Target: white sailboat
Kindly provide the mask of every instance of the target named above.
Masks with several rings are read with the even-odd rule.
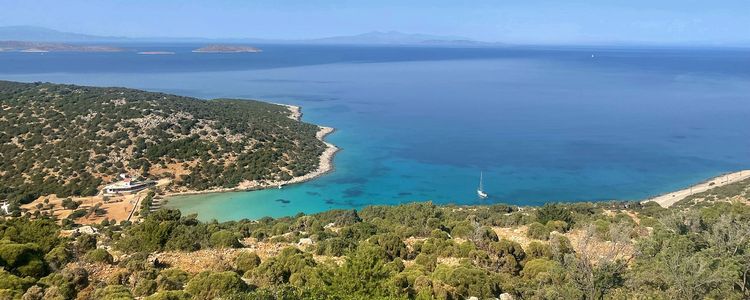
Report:
[[[483,189],[483,174],[484,173],[480,172],[480,178],[479,185],[477,190],[477,194],[480,199],[484,199],[488,197],[488,195]]]

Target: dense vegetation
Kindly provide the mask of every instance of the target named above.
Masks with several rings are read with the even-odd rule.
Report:
[[[315,170],[325,145],[314,137],[319,127],[290,119],[288,110],[282,106],[255,101],[221,99],[209,101],[186,97],[121,88],[101,88],[41,83],[20,83],[0,81],[0,183],[0,198],[26,203],[41,195],[56,194],[61,197],[76,195],[94,195],[104,182],[123,172],[139,175],[176,177],[178,186],[201,190],[216,187],[233,187],[245,180],[271,180],[286,179]],[[179,169],[181,174],[172,174]]]
[[[590,203],[550,204],[535,208],[502,205],[478,206],[437,206],[430,203],[367,207],[361,210],[337,210],[311,215],[230,222],[200,222],[194,215],[182,216],[178,210],[160,210],[150,214],[139,224],[102,224],[98,235],[77,234],[60,238],[60,226],[51,220],[19,218],[0,221],[0,297],[33,299],[129,299],[136,297],[155,299],[448,299],[511,297],[522,299],[747,299],[750,295],[750,205],[719,201],[709,206],[687,206],[677,209],[664,209],[653,203]],[[184,253],[188,258],[188,265],[173,265],[158,259],[155,253]],[[197,269],[190,268],[199,256],[209,253],[220,256],[213,265]],[[270,255],[261,250],[274,245],[280,249]]]

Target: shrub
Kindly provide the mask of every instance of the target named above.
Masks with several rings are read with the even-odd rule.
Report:
[[[592,223],[594,230],[594,232],[595,236],[603,240],[609,240],[610,223],[609,221],[601,219],[597,219]]]
[[[476,229],[474,233],[473,241],[477,244],[478,247],[483,248],[490,244],[490,243],[499,241],[497,234],[489,227],[484,226]]]
[[[196,299],[215,299],[227,295],[244,292],[249,288],[242,279],[234,272],[214,272],[206,271],[200,273],[188,282],[184,290],[189,293]]]
[[[344,255],[356,247],[355,243],[338,237],[334,237],[322,241],[318,243],[316,250],[316,254],[321,255],[335,256],[338,257]]]
[[[231,232],[227,230],[222,230],[211,234],[210,243],[212,247],[223,248],[239,248],[243,246],[238,240],[236,236]]]
[[[53,249],[45,255],[44,259],[48,264],[51,269],[56,271],[62,269],[68,262],[72,261],[72,256],[69,250],[63,246],[58,246]]]
[[[574,253],[574,250],[570,241],[567,237],[559,234],[551,234],[549,244],[552,258],[559,262],[562,262],[566,254]]]
[[[243,274],[258,267],[261,263],[261,259],[253,252],[241,252],[234,260],[236,268],[235,269],[241,274]]]
[[[538,208],[536,212],[537,217],[537,221],[542,224],[546,224],[550,221],[554,221],[557,220],[566,222],[568,224],[573,224],[573,217],[568,209],[559,204],[554,204],[548,203]]]
[[[121,285],[110,285],[103,288],[96,289],[94,292],[94,299],[110,300],[134,299],[132,295],[129,290],[125,287]]]
[[[524,251],[529,259],[543,258],[552,259],[552,250],[550,245],[535,241],[530,242]]]
[[[158,292],[152,295],[145,298],[143,299],[148,300],[188,300],[191,298],[188,294],[183,291],[161,291],[163,292]]]
[[[415,261],[416,264],[421,266],[425,268],[426,271],[432,272],[435,268],[437,265],[437,259],[436,255],[429,255],[424,253],[420,253],[420,254],[416,256]]]
[[[484,270],[470,266],[463,265],[455,267],[444,265],[439,265],[433,273],[432,277],[449,285],[436,288],[434,292],[437,294],[442,294],[445,296],[437,296],[442,298],[446,296],[450,299],[464,299],[470,296],[478,297],[481,299],[494,297],[501,293],[500,278],[491,274]]]
[[[0,241],[0,267],[7,269],[11,273],[23,277],[29,276],[38,278],[46,275],[47,268],[43,258],[42,252],[38,245],[30,243],[26,244],[22,244],[10,243],[6,241]]]
[[[28,288],[34,284],[34,279],[30,278],[22,278],[9,273],[6,271],[0,268],[0,290],[6,290],[15,291],[19,293],[22,293]]]
[[[96,248],[97,242],[96,236],[88,234],[81,234],[76,240],[74,246],[75,252],[79,253],[79,255],[87,252]]]
[[[405,259],[408,253],[406,246],[399,236],[392,234],[381,234],[383,235],[378,235],[376,239],[374,237],[373,240],[374,244],[380,247],[384,250],[389,260],[400,258]]]
[[[548,240],[550,232],[548,228],[540,223],[536,222],[529,224],[527,232],[527,237],[535,239],[544,240]]]
[[[62,200],[62,204],[63,208],[71,210],[75,210],[76,209],[80,206],[81,202],[77,202],[70,199],[70,198],[66,198]]]
[[[161,271],[157,277],[156,282],[158,290],[182,290],[184,286],[187,282],[189,277],[188,273],[180,269],[174,268],[169,268]]]
[[[113,258],[111,254],[107,251],[104,249],[95,249],[90,251],[89,251],[86,255],[84,259],[89,262],[94,263],[101,263],[112,264],[113,262]]]
[[[133,292],[136,296],[147,296],[152,294],[156,291],[157,285],[155,281],[154,280],[146,279],[140,279],[142,280],[138,280],[133,291]]]
[[[84,216],[87,215],[88,211],[84,209],[78,209],[74,211],[67,217],[67,218],[71,220],[75,220]]]
[[[569,229],[569,225],[567,222],[559,220],[553,220],[547,222],[546,225],[550,231],[556,231],[560,233],[564,233],[568,231]]]
[[[527,262],[524,267],[522,273],[524,278],[529,279],[534,279],[538,278],[541,274],[545,273],[549,273],[557,264],[557,263],[548,259],[542,258],[536,258],[538,259],[533,259]]]
[[[263,284],[276,285],[289,283],[290,277],[295,273],[299,272],[308,267],[312,267],[316,265],[311,254],[305,253],[294,247],[289,247],[282,250],[280,254],[266,260],[260,265],[253,270],[252,275],[256,281]]]

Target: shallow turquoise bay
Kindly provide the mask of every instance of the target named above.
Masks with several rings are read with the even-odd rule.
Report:
[[[441,203],[472,204],[500,202],[525,205],[556,201],[634,200],[674,190],[726,172],[750,167],[750,56],[747,51],[712,50],[574,49],[437,49],[342,47],[268,46],[258,56],[193,56],[175,45],[175,57],[132,57],[114,53],[107,56],[45,58],[43,67],[9,54],[0,54],[0,79],[125,86],[206,98],[226,97],[259,99],[303,106],[304,121],[337,128],[328,139],[343,149],[334,157],[335,171],[309,182],[279,189],[173,197],[167,206],[180,208],[185,213],[198,213],[201,219],[226,220],[311,213],[337,208],[358,208],[366,205],[426,201]],[[479,172],[484,170],[485,188],[492,197],[482,200],[475,198]],[[76,66],[69,66],[71,59],[78,60]]]

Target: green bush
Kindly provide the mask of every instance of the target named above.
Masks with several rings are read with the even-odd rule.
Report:
[[[25,244],[18,244],[6,241],[0,241],[0,267],[2,267],[14,274],[23,277],[29,276],[38,278],[47,274],[47,267],[43,258],[43,254],[39,246],[31,243]]]
[[[569,239],[563,235],[557,234],[551,234],[550,237],[549,244],[552,258],[559,262],[563,261],[566,254],[574,253],[574,249]]]
[[[609,240],[609,235],[610,227],[611,223],[609,221],[601,219],[596,219],[592,224],[594,228],[594,230],[595,236],[603,240]]]
[[[546,225],[550,231],[556,231],[560,233],[564,233],[568,231],[569,229],[569,225],[567,222],[559,220],[553,220],[547,222]]]
[[[156,282],[154,280],[148,279],[142,279],[137,281],[135,286],[133,290],[134,295],[137,296],[141,297],[150,295],[156,292],[157,286]]]
[[[55,271],[62,269],[65,265],[73,260],[73,257],[70,251],[64,246],[58,246],[50,251],[45,255],[44,259],[52,270]]]
[[[527,258],[532,259],[541,258],[552,259],[552,250],[549,244],[545,244],[537,241],[533,241],[526,247],[525,251]]]
[[[143,299],[148,300],[188,300],[192,298],[188,294],[183,291],[161,291],[163,292],[158,292],[152,295],[145,298]]]
[[[221,248],[239,248],[243,245],[238,241],[237,236],[233,233],[227,230],[222,230],[211,234],[210,241],[212,247]]]
[[[550,229],[540,223],[536,222],[535,222],[528,225],[527,236],[527,237],[535,239],[543,240],[547,240],[549,239]]]
[[[397,258],[405,259],[408,253],[406,246],[400,237],[394,234],[383,234],[375,237],[371,239],[374,243],[374,244],[382,248],[390,261]]]
[[[23,278],[14,275],[0,268],[0,290],[5,290],[14,291],[22,294],[26,289],[30,287],[35,283],[34,279],[29,277]]]
[[[169,268],[161,271],[157,277],[156,282],[158,290],[182,290],[184,286],[188,281],[189,274],[181,269],[173,268]]]
[[[94,290],[94,299],[109,300],[123,300],[134,299],[132,295],[129,290],[125,287],[121,285],[110,285],[105,287]]]
[[[556,262],[548,259],[542,258],[538,258],[530,260],[526,263],[522,271],[523,277],[527,279],[535,279],[544,273],[548,273],[557,266]]]
[[[234,272],[214,272],[206,271],[198,274],[189,281],[185,287],[185,291],[192,295],[194,299],[207,299],[205,300],[220,298],[224,296],[247,291],[248,287],[242,279]]]
[[[426,271],[432,272],[435,268],[437,265],[437,259],[436,255],[430,255],[422,253],[420,253],[420,254],[416,256],[415,261],[416,264],[421,266],[424,267]]]
[[[256,268],[261,264],[261,260],[258,255],[253,252],[242,252],[238,254],[234,261],[235,263],[235,268],[241,275]]]
[[[316,247],[316,254],[321,255],[333,256],[338,257],[346,254],[351,250],[356,248],[356,244],[354,242],[337,237],[333,237],[319,242]]]
[[[87,215],[88,213],[88,211],[84,209],[78,209],[74,211],[69,215],[68,215],[67,219],[74,220],[75,220],[82,217]]]
[[[73,200],[69,198],[66,198],[62,200],[62,204],[63,208],[71,210],[75,210],[76,209],[80,206],[81,202],[73,201]]]
[[[436,296],[441,298],[456,299],[467,298],[472,295],[481,299],[495,297],[501,293],[501,278],[484,270],[470,266],[463,265],[454,267],[443,265],[439,265],[432,274],[433,278],[446,284],[449,286],[441,286],[433,290]]]
[[[537,222],[542,224],[546,224],[550,221],[563,221],[569,224],[573,224],[573,218],[571,213],[569,209],[560,204],[548,203],[536,209]]]
[[[94,263],[101,263],[112,264],[113,262],[113,258],[112,256],[109,252],[104,249],[99,248],[101,249],[95,249],[90,251],[85,255],[84,259],[89,262]]]
[[[290,279],[293,274],[301,272],[306,268],[314,267],[316,264],[311,254],[303,252],[293,247],[284,248],[277,256],[267,259],[252,271],[252,276],[254,280],[260,284],[277,285],[289,283]]]

